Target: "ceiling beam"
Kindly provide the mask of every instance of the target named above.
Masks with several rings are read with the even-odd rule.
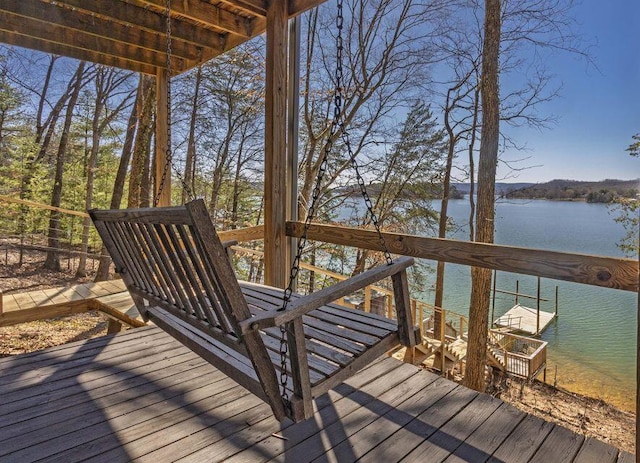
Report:
[[[262,17],[266,17],[266,10],[267,8],[265,0],[222,0],[222,4],[223,3],[227,5],[231,8],[235,8],[246,13]]]
[[[212,4],[201,0],[180,0],[171,3],[172,15],[177,15],[232,34],[247,38],[252,35],[252,19],[244,17],[223,9]],[[125,0],[129,2],[135,1],[136,4],[145,5],[156,8],[160,12],[164,11],[166,6],[166,0]]]
[[[61,51],[56,51],[56,46],[68,51],[72,49],[84,50],[92,53],[112,56],[116,58],[123,58],[127,61],[135,61],[155,67],[166,67],[166,54],[152,51],[139,47],[124,44],[110,39],[89,34],[75,30],[60,28],[54,23],[35,20],[13,15],[9,13],[0,11],[0,30],[31,37],[42,43],[48,43],[46,51],[66,56],[77,57],[76,54],[68,54]],[[177,73],[181,72],[189,66],[184,59],[176,57],[172,62],[173,71]]]
[[[45,53],[49,53],[114,67],[136,72],[152,75],[156,73],[156,67],[142,63],[112,56],[59,44],[48,42],[22,34],[3,30],[0,30],[0,42],[6,44],[40,51]]]
[[[294,17],[299,15],[303,13],[308,10],[318,6],[326,2],[326,0],[288,0],[289,6],[288,4],[289,17]]]
[[[133,27],[155,33],[164,34],[166,30],[166,18],[159,13],[131,4],[123,2],[116,8],[113,7],[113,0],[64,0],[64,2],[58,2],[59,5],[95,14],[99,17],[111,19],[125,24],[129,24]],[[222,51],[224,44],[224,35],[209,29],[197,27],[177,20],[172,20],[172,37],[199,46]],[[48,3],[53,0],[41,0]]]
[[[109,38],[127,45],[144,48],[155,52],[166,53],[166,35],[162,33],[154,33],[106,20],[91,14],[83,13],[77,10],[64,9],[52,4],[47,4],[37,0],[1,0],[0,5],[0,11],[30,19],[46,22],[50,22],[55,18],[56,25],[66,28],[102,37],[108,36]],[[202,51],[194,45],[172,38],[172,54],[191,60],[198,60]]]

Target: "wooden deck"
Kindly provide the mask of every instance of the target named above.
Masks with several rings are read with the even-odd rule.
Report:
[[[315,417],[296,425],[276,422],[267,406],[154,326],[148,327],[0,360],[0,462],[60,461],[66,463],[84,460],[111,462],[139,461],[238,462],[280,461],[287,462],[324,461],[346,462],[355,460],[375,462],[415,461],[480,462],[632,462],[634,457],[592,438],[586,438],[519,411],[497,399],[477,393],[425,371],[390,358],[383,358],[315,401]]]
[[[540,310],[539,315],[539,324],[538,319],[537,310],[517,304],[503,315],[494,321],[494,325],[509,332],[520,333],[531,335],[537,335],[543,332],[547,327],[555,318],[556,314]]]
[[[110,280],[108,281],[87,283],[49,289],[28,291],[14,294],[2,294],[0,302],[0,327],[38,320],[70,315],[85,312],[89,310],[99,310],[114,320],[135,327],[139,327],[144,325],[136,308],[122,280]]]

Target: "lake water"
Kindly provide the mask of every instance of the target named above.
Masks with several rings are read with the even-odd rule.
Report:
[[[547,381],[568,389],[606,400],[624,409],[633,411],[635,406],[635,373],[637,294],[630,292],[546,279],[541,280],[541,296],[551,301],[541,303],[541,309],[553,312],[555,304],[555,286],[559,287],[559,316],[542,335],[542,339],[549,342]],[[531,248],[575,252],[584,254],[625,257],[616,245],[625,234],[623,227],[614,221],[606,205],[580,202],[562,202],[539,200],[500,200],[496,208],[496,243]],[[447,264],[443,308],[467,315],[469,310],[470,267]],[[515,291],[516,280],[519,280],[519,292],[535,296],[537,288],[537,277],[497,272],[497,289]],[[469,213],[468,200],[452,200],[449,205],[449,214],[456,224],[464,225]],[[514,296],[497,293],[495,309],[496,319],[514,305]],[[461,227],[447,237],[456,239],[468,240],[468,227]],[[433,292],[427,288],[422,298],[428,302],[433,303]],[[535,308],[535,300],[521,299],[519,303]],[[436,275],[432,275],[428,284],[434,284]]]

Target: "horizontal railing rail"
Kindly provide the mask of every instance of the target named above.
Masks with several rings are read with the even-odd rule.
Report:
[[[578,254],[501,245],[432,238],[394,233],[382,233],[390,251],[395,254],[523,274],[637,292],[639,287],[638,278],[638,260],[630,259]],[[330,225],[312,224],[308,232],[308,239],[365,249],[381,251],[382,248],[375,231]],[[302,222],[287,222],[286,227],[287,236],[302,237],[304,225]]]

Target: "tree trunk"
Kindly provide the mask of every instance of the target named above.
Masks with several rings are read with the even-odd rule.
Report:
[[[234,229],[238,228],[238,215],[240,192],[241,194],[240,187],[241,173],[243,164],[241,162],[239,153],[238,158],[236,165],[233,187],[232,198],[232,202],[230,224],[230,229]]]
[[[129,194],[127,206],[130,208],[140,207],[143,203],[142,199],[143,195],[143,191],[149,191],[149,176],[150,142],[153,131],[153,108],[155,101],[155,81],[154,77],[144,76],[141,78],[142,96],[138,101],[139,105],[137,112],[139,114],[138,125],[134,144],[129,183]],[[148,205],[148,197],[146,202]]]
[[[185,164],[185,168],[184,181],[182,195],[182,203],[195,196],[195,169],[197,157],[196,156],[195,133],[200,87],[202,79],[202,66],[198,66],[195,78],[194,91],[191,110],[189,131],[187,152]]]
[[[51,206],[56,207],[60,207],[61,203],[63,175],[65,160],[74,108],[78,98],[82,84],[85,62],[80,62],[72,80],[70,84],[73,88],[69,99],[62,133],[60,139],[56,160],[56,167],[55,171],[54,184],[51,197]],[[53,209],[50,213],[48,240],[48,250],[43,268],[58,271],[60,270],[59,250],[59,239],[60,213]]]
[[[46,152],[51,136],[49,136],[38,151],[37,153],[30,153],[26,159],[21,180],[20,199],[31,199],[31,183],[34,173],[34,169],[36,164]],[[45,125],[42,121],[44,108],[52,74],[57,57],[51,55],[39,100],[36,118],[36,136],[34,141],[37,146],[41,143]],[[21,238],[18,266],[23,265],[23,238],[26,231],[26,216],[29,210],[28,206],[22,204],[19,222],[19,230]],[[68,91],[59,100],[57,104],[53,107],[47,120],[54,127],[68,97]]]
[[[471,137],[468,148],[470,185],[469,196],[470,209],[469,222],[469,238],[472,242],[475,238],[475,230],[474,221],[476,206],[474,198],[475,192],[475,181],[474,183],[475,167],[473,155],[475,148],[477,126],[479,113],[478,109],[479,105],[480,90],[478,86],[474,94],[474,109],[471,130]]]
[[[119,209],[121,205],[128,168],[132,153],[137,124],[139,105],[143,97],[142,77],[139,82],[135,100],[128,121],[127,129],[114,185],[110,206],[111,209]],[[111,260],[107,253],[106,247],[103,244],[100,254],[100,260],[94,281],[104,281],[109,279],[109,268]]]
[[[482,118],[481,141],[478,171],[478,194],[476,220],[476,242],[493,243],[494,234],[495,180],[499,142],[499,69],[500,23],[501,9],[500,0],[485,0],[485,19],[481,86],[482,108]],[[474,390],[485,391],[485,369],[488,322],[492,271],[488,269],[473,267],[471,271],[472,279],[469,325],[469,337],[465,378],[466,385]]]
[[[447,155],[444,180],[443,181],[441,206],[439,219],[438,238],[446,238],[446,233],[448,221],[448,206],[450,191],[451,174],[453,161],[455,154],[455,149],[457,138],[450,123],[450,115],[453,108],[449,103],[452,88],[447,93],[447,103],[445,107],[444,116],[445,127],[448,138]],[[442,308],[443,303],[445,263],[445,261],[437,261],[436,276],[435,297],[434,306]],[[434,311],[434,334],[441,332],[442,315],[441,311]]]
[[[106,103],[104,94],[107,90],[104,86],[105,80],[104,69],[100,69],[96,76],[96,95],[94,112],[92,120],[92,144],[90,153],[86,168],[86,183],[85,210],[90,210],[93,206],[93,188],[102,131],[100,122],[102,113]],[[75,276],[80,277],[86,276],[86,267],[91,219],[84,216],[82,224],[82,239],[81,252],[78,265]]]

